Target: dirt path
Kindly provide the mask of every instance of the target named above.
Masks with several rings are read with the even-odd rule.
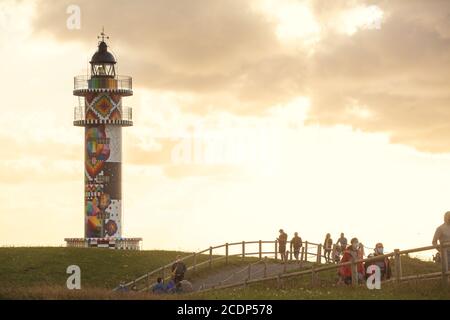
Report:
[[[220,284],[225,285],[241,282],[249,278],[248,266],[231,266],[229,267],[225,267],[214,273],[192,280],[193,289],[196,291],[202,288],[208,288],[212,286],[216,286]],[[305,264],[301,267],[297,262],[291,262],[286,265],[286,271],[283,263],[268,262],[266,268],[266,276],[268,277],[287,272],[297,270],[302,270],[309,267],[311,263]],[[259,263],[251,266],[250,279],[259,279],[264,277],[264,263]]]

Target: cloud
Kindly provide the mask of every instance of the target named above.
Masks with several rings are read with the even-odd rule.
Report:
[[[330,2],[321,0],[296,2],[296,10],[309,19],[307,28],[288,41],[279,35],[280,28],[290,34],[286,29],[302,26],[284,9],[292,7],[293,1],[284,0],[272,5],[273,12],[261,10],[263,1],[143,1],[97,1],[79,0],[82,13],[82,27],[79,32],[65,29],[66,9],[70,1],[38,1],[33,27],[36,33],[53,35],[59,41],[77,41],[83,43],[89,55],[96,44],[94,37],[103,24],[112,37],[110,43],[119,60],[119,68],[134,76],[137,87],[163,92],[172,92],[191,95],[193,99],[183,110],[203,115],[216,111],[225,110],[240,115],[259,115],[273,105],[287,103],[298,96],[308,96],[311,100],[308,122],[324,125],[348,125],[365,131],[390,133],[391,142],[405,144],[426,152],[449,152],[450,125],[446,121],[449,115],[450,95],[448,89],[450,82],[450,3],[444,0],[428,1],[342,0]],[[313,33],[315,41],[303,43],[302,35],[308,41]]]
[[[450,146],[447,142],[450,134],[450,127],[446,120],[450,115],[450,94],[448,90],[450,83],[450,76],[447,71],[450,67],[450,39],[443,37],[434,24],[426,18],[416,19],[405,13],[411,5],[410,11],[421,17],[434,14],[438,16],[444,12],[450,13],[450,5],[435,6],[431,5],[427,7],[423,2],[408,2],[408,6],[386,7],[390,17],[383,22],[381,30],[362,30],[351,37],[333,34],[323,40],[317,48],[309,85],[311,89],[312,106],[308,122],[333,125],[339,123],[347,124],[363,130],[390,132],[391,142],[407,144],[423,151],[434,152],[450,152]],[[368,111],[369,116],[362,118],[350,112],[352,106],[357,105]],[[421,15],[418,11],[419,4],[425,13]]]
[[[147,1],[141,0],[112,2],[104,0],[94,2],[83,0],[77,2],[81,9],[81,30],[68,30],[65,25],[68,16],[65,11],[71,1],[61,1],[54,3],[39,0],[34,21],[35,34],[49,34],[61,41],[81,41],[91,50],[88,54],[93,54],[96,44],[95,37],[104,25],[107,33],[111,35],[110,44],[118,59],[120,69],[132,74],[137,85],[150,89],[194,92],[202,98],[206,94],[226,95],[235,94],[239,99],[251,101],[257,100],[267,106],[272,102],[292,93],[293,83],[285,84],[291,78],[296,78],[301,68],[296,55],[286,52],[279,42],[273,30],[273,24],[266,16],[252,8],[253,1],[244,2],[240,1]],[[259,98],[261,87],[271,87]],[[237,106],[235,111],[240,112]]]

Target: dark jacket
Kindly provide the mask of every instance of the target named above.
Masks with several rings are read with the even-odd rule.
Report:
[[[186,266],[183,262],[179,261],[181,262],[175,262],[172,266],[171,271],[176,275],[183,275],[186,271],[187,270]]]
[[[291,247],[293,247],[295,249],[300,249],[302,246],[302,241],[301,237],[297,236],[294,236],[291,241],[290,243]]]

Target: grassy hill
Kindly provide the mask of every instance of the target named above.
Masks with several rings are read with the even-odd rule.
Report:
[[[442,287],[439,280],[404,283],[400,285],[390,284],[383,284],[382,290],[368,290],[364,285],[359,288],[342,287],[336,286],[336,273],[331,271],[321,275],[318,286],[312,288],[310,276],[284,280],[280,287],[275,281],[256,284],[243,288],[237,288],[175,296],[155,296],[144,293],[128,293],[120,294],[110,291],[123,280],[129,281],[171,262],[179,254],[186,255],[186,253],[170,251],[124,251],[103,249],[63,248],[44,248],[0,248],[0,299],[166,299],[330,299],[450,299],[450,290]],[[404,275],[439,271],[440,267],[433,263],[411,258],[403,257],[402,262]],[[81,279],[82,290],[67,290],[65,286],[67,277],[66,268],[73,263],[81,268]],[[224,265],[218,264],[210,270],[203,270],[199,273],[215,272]]]
[[[69,275],[65,272],[69,265],[78,265],[81,270],[82,287],[111,289],[117,286],[122,280],[131,281],[147,272],[158,268],[175,260],[176,256],[184,253],[172,251],[131,251],[113,250],[92,248],[88,249],[82,248],[72,248],[41,247],[37,248],[0,248],[0,281],[3,287],[27,287],[44,285],[45,286],[64,286]]]

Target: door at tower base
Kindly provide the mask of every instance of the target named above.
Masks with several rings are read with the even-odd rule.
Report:
[[[107,125],[94,125],[85,128],[85,238],[121,238],[121,128],[117,126]]]

